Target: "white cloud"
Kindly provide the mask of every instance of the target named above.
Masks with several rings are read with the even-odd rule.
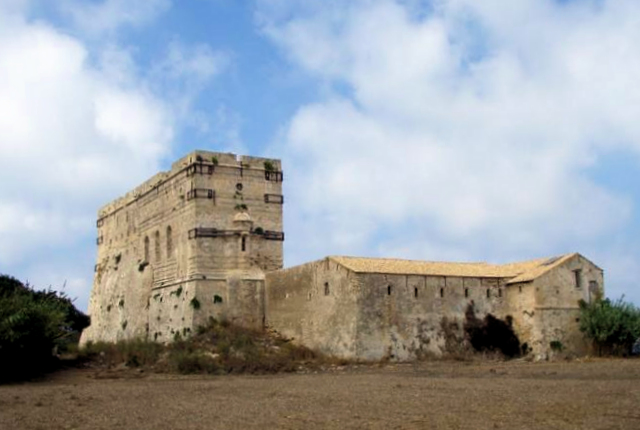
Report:
[[[590,178],[588,169],[598,164],[599,156],[613,148],[640,153],[639,88],[635,83],[640,72],[640,50],[635,41],[640,40],[640,3],[629,1],[555,3],[551,1],[529,0],[516,2],[456,0],[437,2],[429,13],[416,13],[418,3],[386,0],[363,0],[351,2],[261,2],[258,16],[264,33],[276,43],[296,66],[340,89],[327,99],[301,108],[291,121],[284,138],[285,164],[294,183],[288,185],[290,210],[299,211],[305,223],[322,230],[323,243],[313,248],[314,257],[328,253],[400,254],[416,258],[437,258],[439,248],[447,258],[519,258],[560,251],[595,250],[633,218],[635,201],[603,187]],[[308,237],[295,230],[290,233],[289,249],[305,249]]]
[[[120,26],[130,26],[137,27],[147,24],[152,21],[158,16],[170,8],[172,0],[103,0],[99,1],[63,0],[60,7],[71,17],[76,26],[88,34],[99,35],[103,33],[116,31]]]
[[[106,39],[105,47],[91,48],[82,40],[68,35],[43,21],[33,22],[24,18],[29,9],[21,8],[6,9],[0,16],[0,169],[3,185],[0,189],[0,271],[27,277],[39,287],[61,286],[65,279],[79,297],[80,306],[86,305],[93,265],[93,251],[97,208],[158,172],[162,159],[171,153],[174,137],[189,114],[188,108],[175,106],[171,95],[163,92],[164,86],[177,85],[194,88],[183,100],[195,97],[220,70],[210,59],[219,55],[203,45],[193,48],[184,45],[179,58],[171,57],[176,51],[169,51],[169,57],[186,64],[180,73],[171,71],[150,76],[139,71],[131,50]],[[44,273],[56,275],[48,280],[43,277]]]

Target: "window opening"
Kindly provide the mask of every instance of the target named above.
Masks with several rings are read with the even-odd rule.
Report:
[[[418,288],[416,287],[414,287],[414,297],[417,298],[418,296]]]
[[[330,293],[330,289],[329,284],[330,283],[326,282],[324,284],[324,292],[325,296],[328,296]]]
[[[156,231],[155,236],[155,257],[156,261],[160,261],[161,259],[161,250],[160,239],[160,235],[159,231]]]
[[[522,290],[522,285],[519,285],[519,293],[522,293],[523,289]]]
[[[243,236],[241,239],[241,251],[244,252],[246,251],[246,236]]]
[[[166,239],[167,257],[169,258],[171,255],[173,250],[172,235],[172,230],[171,226],[168,226],[166,232]]]
[[[144,243],[144,261],[148,262],[149,260],[150,244],[149,237],[147,236],[145,236]]]
[[[581,270],[579,269],[572,271],[574,272],[575,282],[575,288],[577,289],[581,289],[582,287]]]
[[[501,299],[502,295],[502,289],[498,289],[498,297],[500,297]]]
[[[490,289],[487,289],[486,292],[487,299],[488,298],[492,297],[491,296]]]
[[[443,298],[444,296],[444,290],[442,287],[440,290],[440,297]]]
[[[466,298],[470,297],[469,296],[469,289],[467,288],[466,287],[464,291],[465,297]]]
[[[387,294],[390,295],[391,295],[391,291],[392,289],[391,285],[388,285],[387,288]]]

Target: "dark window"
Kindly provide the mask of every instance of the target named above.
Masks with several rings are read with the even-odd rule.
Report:
[[[236,190],[238,191],[242,191],[243,189],[243,184],[241,183],[237,183],[236,186]]]
[[[581,270],[579,269],[572,271],[574,272],[575,284],[575,288],[579,289],[582,288],[582,283]]]
[[[390,295],[391,295],[392,286],[390,285],[388,285],[387,290],[387,294]]]
[[[498,289],[498,297],[502,297],[502,289]]]
[[[161,250],[160,239],[160,235],[159,231],[156,231],[155,236],[155,257],[156,261],[160,261],[161,259]]]
[[[490,289],[487,289],[486,292],[487,299],[488,298],[492,297],[491,296]]]
[[[414,297],[417,298],[418,296],[418,288],[416,287],[414,287]]]
[[[148,236],[145,236],[144,243],[144,261],[148,262],[149,261],[150,243]]]
[[[470,297],[469,296],[469,289],[467,288],[466,287],[464,291],[465,297],[466,298]]]
[[[519,285],[519,293],[522,293],[523,290],[522,285]]]
[[[246,238],[244,235],[241,239],[241,251],[244,252],[246,251]]]
[[[172,229],[171,226],[168,226],[166,232],[166,240],[167,256],[169,259],[173,251],[172,233]]]
[[[325,296],[328,296],[330,293],[330,289],[329,284],[330,283],[326,282],[324,284],[324,292]]]
[[[440,291],[440,296],[441,298],[444,297],[444,288],[441,288]]]

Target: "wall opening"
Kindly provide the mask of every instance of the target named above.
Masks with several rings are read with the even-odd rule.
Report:
[[[487,289],[486,292],[486,297],[489,298],[491,297],[490,289]]]
[[[156,261],[160,261],[161,259],[161,250],[160,239],[160,235],[159,231],[156,231],[155,234],[155,257]]]
[[[171,226],[168,226],[166,232],[166,240],[167,256],[169,259],[173,251],[173,247],[172,230]]]
[[[144,243],[144,261],[148,262],[150,257],[149,252],[150,254],[150,241],[148,236],[145,236]]]
[[[330,294],[330,289],[329,284],[330,283],[326,282],[324,284],[324,292],[325,296],[331,295]]]
[[[464,292],[465,298],[468,298],[469,296],[469,289],[467,288],[465,288]]]
[[[414,297],[417,298],[418,296],[418,288],[416,287],[414,287]]]
[[[246,251],[246,236],[242,236],[241,241],[241,251],[244,252]]]
[[[501,298],[502,296],[502,289],[498,289],[498,297]]]
[[[582,287],[582,282],[581,269],[573,270],[575,282],[575,288],[577,289],[581,289]]]
[[[444,296],[444,288],[440,288],[440,297],[443,298]]]
[[[393,286],[389,285],[387,287],[387,294],[390,295],[391,295],[392,287]]]
[[[522,290],[522,285],[519,285],[519,293],[522,293],[523,289]]]

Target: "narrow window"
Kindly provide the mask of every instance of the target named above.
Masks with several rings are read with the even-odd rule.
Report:
[[[418,288],[416,287],[414,287],[414,297],[417,298],[418,296]]]
[[[392,289],[391,285],[388,285],[387,290],[387,294],[390,295],[391,295],[391,289]]]
[[[241,239],[241,251],[244,252],[246,251],[246,238],[244,235]]]
[[[326,282],[324,284],[324,292],[325,296],[328,296],[330,293],[330,289],[329,284],[330,283]]]
[[[167,257],[170,258],[172,254],[173,250],[172,235],[172,230],[171,226],[168,226],[166,232],[166,239]]]
[[[502,297],[502,289],[498,289],[498,297]]]
[[[470,297],[469,296],[469,289],[467,288],[466,287],[464,291],[465,297],[466,298]]]
[[[160,232],[158,231],[156,231],[156,261],[160,261],[160,256],[161,258],[160,251]]]
[[[145,236],[144,243],[144,261],[148,262],[150,257],[149,256],[150,249],[150,244],[149,237],[147,236]]]
[[[577,289],[581,289],[582,287],[582,283],[581,270],[579,269],[575,270],[574,269],[575,287]]]
[[[444,288],[441,288],[440,291],[440,297],[443,298],[444,296]]]
[[[486,295],[488,299],[489,298],[491,297],[490,290],[491,289],[487,289],[486,291]]]
[[[522,290],[522,285],[519,285],[519,293],[522,293],[523,289]]]

